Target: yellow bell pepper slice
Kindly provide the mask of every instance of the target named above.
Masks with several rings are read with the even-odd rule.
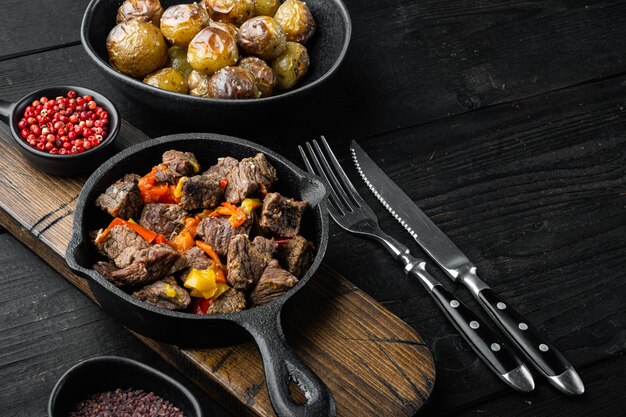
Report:
[[[196,297],[201,297],[207,299],[216,298],[230,288],[225,282],[217,282],[216,278],[217,278],[215,270],[211,268],[204,270],[191,269],[191,270],[185,281],[184,286],[191,290],[190,295]]]
[[[172,298],[176,297],[177,296],[177,292],[176,291],[170,284],[166,284],[165,287],[164,292],[167,297]]]
[[[198,173],[200,170],[200,165],[196,162],[192,160],[188,161],[190,162],[193,168],[194,172],[194,173]]]
[[[255,208],[262,206],[262,202],[259,199],[255,198],[245,198],[241,203],[241,208],[246,214],[250,214]]]
[[[185,287],[191,289],[190,296],[201,297],[207,299],[212,298],[217,290],[217,287],[215,277],[215,273],[212,269],[202,270],[192,269],[189,274],[184,284]]]
[[[184,176],[179,179],[175,188],[174,189],[173,194],[174,198],[179,199],[181,198],[182,194],[183,186],[185,182],[188,178]]]

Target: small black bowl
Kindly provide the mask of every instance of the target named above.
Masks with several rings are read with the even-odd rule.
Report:
[[[67,417],[76,405],[93,394],[121,389],[141,390],[153,393],[168,401],[182,411],[185,417],[202,417],[203,413],[197,400],[190,391],[177,381],[151,367],[133,360],[121,357],[105,356],[86,360],[70,368],[59,380],[53,389],[49,399],[48,412],[48,417]]]
[[[86,88],[74,86],[49,87],[32,92],[13,103],[0,100],[0,119],[8,124],[13,138],[25,159],[38,169],[53,175],[66,176],[72,176],[95,170],[99,165],[111,156],[114,141],[120,129],[121,121],[118,110],[110,100],[100,93]],[[17,126],[26,108],[34,101],[43,96],[50,98],[54,98],[58,96],[64,96],[71,90],[77,91],[78,96],[91,95],[95,101],[109,113],[109,130],[103,141],[97,146],[80,154],[70,155],[55,155],[32,148],[21,137]]]
[[[140,80],[118,72],[109,63],[106,42],[109,33],[116,23],[116,14],[121,0],[92,0],[85,11],[81,29],[81,41],[88,55],[107,78],[113,82],[123,93],[142,103],[177,116],[188,116],[196,119],[200,116],[219,121],[216,125],[224,127],[223,132],[232,133],[230,123],[245,120],[250,124],[275,123],[277,113],[297,108],[296,103],[308,104],[302,99],[334,75],[344,59],[351,38],[351,22],[347,9],[341,0],[306,0],[317,24],[316,32],[306,45],[310,58],[310,69],[302,81],[291,90],[270,97],[248,100],[230,100],[199,97],[167,91],[145,84]],[[191,0],[160,0],[164,8],[180,3],[189,3]]]

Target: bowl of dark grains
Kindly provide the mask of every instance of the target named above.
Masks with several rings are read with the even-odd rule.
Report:
[[[82,362],[69,369],[58,381],[51,394],[48,406],[48,417],[89,417],[93,416],[110,417],[128,416],[155,417],[203,417],[199,403],[190,391],[178,382],[166,375],[146,365],[130,359],[119,357],[96,357]]]

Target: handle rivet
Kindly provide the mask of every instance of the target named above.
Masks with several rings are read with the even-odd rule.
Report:
[[[455,308],[459,307],[460,304],[459,301],[455,300],[451,300],[450,302],[450,306],[453,308]]]
[[[540,344],[539,347],[539,349],[543,352],[547,352],[549,350],[548,346],[544,344]]]
[[[520,322],[518,326],[520,330],[524,330],[523,331],[528,329],[528,325],[527,324],[522,322],[521,324]]]
[[[477,321],[471,321],[470,323],[470,327],[473,329],[478,329],[480,325],[479,324]]]
[[[491,350],[495,352],[499,351],[501,348],[499,344],[497,343],[492,343],[491,346]]]
[[[506,304],[502,302],[498,302],[497,305],[496,305],[498,309],[503,310],[507,308]]]

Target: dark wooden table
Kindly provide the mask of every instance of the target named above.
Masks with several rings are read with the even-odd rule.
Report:
[[[261,142],[300,163],[295,146],[323,134],[333,144],[363,194],[379,215],[382,226],[419,253],[416,245],[366,191],[347,161],[348,141],[355,138],[479,267],[486,281],[533,321],[577,367],[588,391],[579,398],[566,398],[537,375],[535,392],[521,396],[504,387],[473,354],[420,287],[404,279],[400,269],[380,247],[333,227],[326,262],[424,335],[437,363],[437,379],[432,399],[421,416],[623,416],[626,403],[626,279],[626,29],[626,4],[622,1],[550,1],[346,0],[355,27],[349,52],[339,75],[302,110],[283,116],[273,129],[244,131],[246,138]],[[49,392],[60,375],[79,360],[105,354],[125,355],[158,367],[196,391],[209,416],[230,415],[159,358],[8,233],[0,234],[0,416],[44,416]],[[235,128],[214,123],[188,124],[162,117],[148,107],[127,99],[101,76],[80,46],[79,27],[86,0],[3,0],[0,16],[0,98],[16,99],[36,88],[58,84],[81,85],[99,90],[116,102],[125,119],[152,136],[192,130],[230,132]],[[477,311],[477,306],[464,289],[445,284]],[[13,192],[7,184],[0,184],[0,197]]]

